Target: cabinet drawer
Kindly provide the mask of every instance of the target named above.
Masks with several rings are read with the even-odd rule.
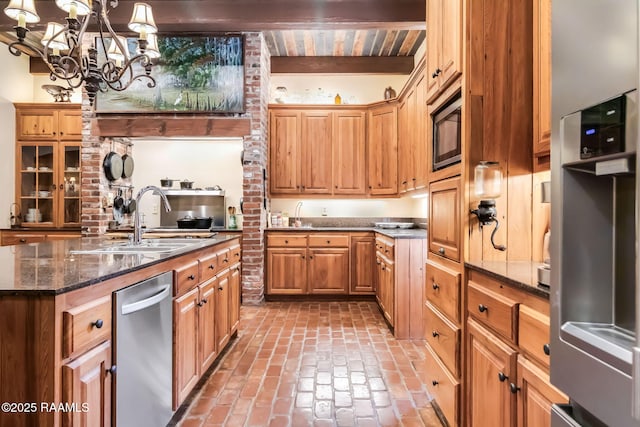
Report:
[[[348,247],[349,243],[349,235],[326,235],[310,235],[308,242],[310,247]]]
[[[215,276],[219,270],[217,252],[200,258],[199,261],[199,276],[201,282],[207,281]]]
[[[3,232],[1,239],[2,246],[16,245],[20,244],[29,243],[36,243],[45,241],[45,234],[23,233],[9,233]]]
[[[188,290],[192,288],[199,283],[199,264],[197,260],[177,268],[176,267],[174,278],[174,296],[179,295]]]
[[[267,246],[272,247],[307,247],[307,235],[301,235],[291,233],[293,234],[267,234]]]
[[[241,247],[240,245],[236,245],[229,248],[229,260],[230,264],[235,264],[241,261]]]
[[[426,371],[423,380],[426,385],[428,391],[436,402],[451,426],[458,426],[460,384],[447,370],[430,347],[426,344],[425,359],[425,367]]]
[[[109,339],[111,335],[111,321],[112,315],[111,296],[109,295],[84,304],[64,311],[63,314],[63,342],[62,346],[63,358],[66,358],[79,351],[91,348],[101,342]]]
[[[504,337],[515,343],[517,328],[517,320],[518,304],[513,300],[490,290],[486,289],[475,283],[470,281],[468,288],[468,312],[483,323],[502,335]]]
[[[434,306],[427,302],[425,312],[425,337],[427,341],[439,356],[444,364],[455,377],[459,377],[459,353],[461,329],[442,316]]]
[[[549,368],[549,347],[550,333],[549,329],[550,325],[550,321],[548,316],[525,305],[520,305],[518,319],[518,336],[520,348],[545,366]]]
[[[460,290],[461,274],[457,272],[444,267],[430,260],[426,260],[426,282],[425,295],[438,309],[456,323],[460,323]]]
[[[394,247],[395,243],[394,239],[390,238],[386,236],[377,235],[376,240],[376,250],[389,259],[392,260],[394,259]]]

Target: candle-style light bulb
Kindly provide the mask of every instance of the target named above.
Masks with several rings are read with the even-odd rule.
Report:
[[[69,12],[69,18],[73,19],[77,19],[77,6],[76,2],[72,2],[70,5]]]
[[[22,12],[18,14],[18,27],[25,28],[26,28],[26,17],[25,13]]]

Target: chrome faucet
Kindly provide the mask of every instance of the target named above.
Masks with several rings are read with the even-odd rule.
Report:
[[[149,191],[153,191],[155,195],[156,194],[160,195],[164,205],[165,211],[167,212],[171,211],[171,207],[166,195],[160,188],[156,186],[150,185],[151,186],[146,186],[140,189],[135,198],[137,208],[134,212],[134,227],[133,244],[138,246],[141,242],[142,238],[140,215],[140,200],[143,194]]]
[[[301,225],[301,220],[300,215],[301,209],[303,202],[301,201],[299,201],[296,206],[294,214],[294,226],[296,227],[300,227]]]

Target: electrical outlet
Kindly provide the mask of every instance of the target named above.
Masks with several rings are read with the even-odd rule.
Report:
[[[158,205],[153,205],[152,210],[152,214],[157,215],[159,210],[158,209]]]

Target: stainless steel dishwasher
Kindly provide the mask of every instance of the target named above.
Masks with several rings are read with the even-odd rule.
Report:
[[[114,293],[114,343],[113,355],[117,369],[115,381],[115,418],[117,427],[154,427],[165,426],[173,415],[172,404],[172,299],[173,276],[171,272],[167,272],[123,289]]]

